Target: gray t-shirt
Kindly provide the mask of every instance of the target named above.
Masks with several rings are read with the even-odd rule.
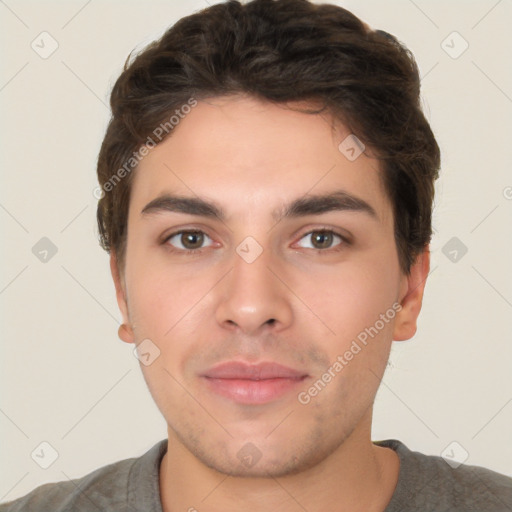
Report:
[[[396,451],[400,459],[400,470],[398,483],[390,503],[384,512],[404,512],[408,511],[435,512],[512,512],[512,478],[481,467],[462,465],[454,469],[439,456],[428,456],[410,450],[398,440],[384,440],[375,443],[381,446],[386,446]],[[167,440],[162,440],[141,457],[123,460],[103,467],[79,479],[42,485],[23,497],[0,505],[0,512],[162,512],[159,489],[159,470],[160,462],[167,449]]]

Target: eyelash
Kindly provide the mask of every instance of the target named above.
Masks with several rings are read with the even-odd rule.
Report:
[[[345,236],[335,230],[328,228],[317,228],[304,233],[299,240],[301,240],[305,237],[314,233],[332,234],[340,238],[341,242],[333,248],[323,249],[308,249],[316,252],[318,254],[329,254],[333,252],[337,252],[343,249],[343,246],[351,244],[350,240]],[[204,231],[191,229],[189,230],[182,230],[171,233],[162,241],[162,245],[167,245],[169,252],[192,256],[201,255],[207,248],[193,249],[177,249],[168,244],[168,241],[175,236],[188,233],[197,234],[203,234],[210,238]]]

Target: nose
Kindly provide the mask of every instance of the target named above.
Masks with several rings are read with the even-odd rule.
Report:
[[[216,312],[216,320],[224,329],[239,330],[246,335],[256,335],[267,329],[273,329],[276,333],[286,328],[292,323],[293,313],[290,301],[291,292],[283,282],[287,282],[280,274],[279,268],[272,260],[271,251],[265,250],[256,260],[249,263],[235,253],[232,269],[223,281]]]

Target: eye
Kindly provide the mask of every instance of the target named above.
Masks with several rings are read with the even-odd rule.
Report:
[[[338,233],[334,231],[325,229],[311,231],[305,234],[301,239],[302,240],[309,238],[311,239],[311,245],[304,245],[298,244],[302,247],[320,250],[332,249],[334,243],[337,238],[340,242],[333,247],[341,246],[343,242],[348,243],[348,241],[345,237]]]
[[[210,239],[210,237],[203,232],[198,230],[191,230],[187,231],[183,230],[170,234],[163,242],[170,245],[177,250],[188,252],[199,252],[203,248],[202,246],[206,239]]]

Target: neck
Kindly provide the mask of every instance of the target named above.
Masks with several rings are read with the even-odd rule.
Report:
[[[399,470],[399,458],[393,450],[374,445],[370,438],[370,422],[365,425],[361,425],[330,455],[318,464],[300,473],[276,478],[231,477],[206,466],[193,455],[176,437],[170,429],[168,448],[160,466],[160,491],[163,512],[189,511],[212,512],[230,512],[248,508],[252,512],[261,512],[272,510],[283,512],[336,510],[340,512],[383,512],[390,500],[397,483]]]

